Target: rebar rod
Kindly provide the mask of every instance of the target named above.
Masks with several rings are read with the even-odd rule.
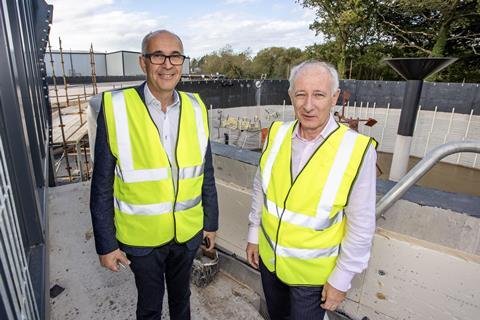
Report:
[[[90,61],[91,67],[92,83],[93,95],[99,94],[98,93],[98,89],[96,79],[95,61],[93,47],[93,43],[91,43],[90,52]]]
[[[53,80],[55,93],[59,119],[62,138],[62,145],[64,154],[68,154],[68,150],[66,142],[64,127],[62,116],[62,113],[59,100],[58,93],[58,89],[57,87],[55,71],[53,58],[51,50],[51,46],[50,41],[48,41],[48,45],[51,65],[52,65],[52,78]],[[66,168],[69,176],[70,182],[72,181],[71,168],[69,162],[68,157],[66,157]]]
[[[89,162],[87,154],[87,149],[86,144],[87,146],[88,141],[83,143],[83,148],[85,160],[86,170],[87,180],[90,179],[89,170]]]
[[[80,126],[83,125],[82,110],[81,104],[80,95],[77,96],[78,104],[79,112],[80,122]]]

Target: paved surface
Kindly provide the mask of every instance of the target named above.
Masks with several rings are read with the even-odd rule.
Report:
[[[118,273],[108,271],[100,267],[94,246],[94,240],[92,235],[90,214],[88,209],[89,191],[89,183],[77,183],[49,189],[49,203],[50,279],[50,288],[56,284],[66,289],[56,297],[50,299],[51,307],[51,320],[63,320],[86,319],[92,320],[125,319],[134,319],[136,300],[136,292],[132,273],[128,270],[124,270]],[[257,311],[259,304],[259,296],[250,289],[237,282],[226,274],[220,272],[212,283],[204,289],[199,289],[192,285],[192,319],[203,320],[222,319],[263,319]],[[165,299],[164,300],[164,314],[162,319],[169,319]]]

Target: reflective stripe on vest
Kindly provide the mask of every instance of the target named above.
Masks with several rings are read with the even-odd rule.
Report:
[[[158,215],[171,213],[173,208],[172,202],[167,202],[152,204],[133,204],[127,203],[116,198],[115,197],[114,202],[115,208],[119,210],[123,213],[133,215],[138,214],[140,211],[142,215]]]
[[[278,218],[282,215],[282,221],[287,222],[292,224],[309,228],[319,231],[326,229],[337,223],[340,223],[343,219],[343,210],[338,212],[331,218],[327,215],[319,215],[318,213],[316,217],[308,216],[300,213],[281,208],[275,205],[273,201],[266,199],[266,195],[264,193],[264,204],[269,214],[277,213]]]
[[[329,173],[327,181],[323,190],[317,210],[317,217],[328,217],[332,210],[334,201],[345,173],[353,151],[356,140],[359,136],[355,131],[350,130],[345,133],[338,151],[335,157],[332,168]]]
[[[197,177],[203,174],[204,170],[204,166],[202,165],[200,166],[187,167],[178,169],[179,173],[179,179],[186,179],[190,178]]]
[[[135,204],[130,204],[115,198],[114,203],[115,207],[124,213],[133,215],[139,212],[143,215],[158,215],[170,213],[173,211],[173,207],[172,202],[166,202],[154,204],[141,204],[143,205]],[[194,207],[199,204],[201,200],[201,196],[194,199],[188,201],[180,202],[175,202],[175,211],[183,211]]]
[[[195,115],[197,134],[199,141],[201,157],[204,158],[207,146],[208,140],[208,135],[205,129],[203,119],[203,113],[202,108],[198,102],[199,98],[198,94],[194,94],[185,92],[185,94],[189,97],[191,102],[194,109]]]
[[[286,122],[281,125],[276,136],[276,138],[273,142],[272,148],[266,161],[265,167],[262,171],[262,188],[264,193],[266,193],[267,188],[270,182],[273,164],[277,155],[281,145],[288,131],[295,123],[294,121],[290,122]]]
[[[339,251],[340,247],[339,245],[334,246],[334,247],[318,249],[305,249],[291,248],[285,247],[275,243],[269,238],[267,234],[261,226],[263,234],[268,242],[270,247],[276,251],[277,256],[283,257],[303,259],[311,259],[327,257],[333,257],[338,256]]]

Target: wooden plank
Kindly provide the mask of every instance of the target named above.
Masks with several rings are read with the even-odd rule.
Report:
[[[82,138],[88,134],[88,127],[86,123],[82,123],[84,124],[77,129],[69,138],[69,141],[73,143],[78,143]]]
[[[65,140],[69,142],[71,136],[81,127],[80,120],[78,117],[74,116],[66,116],[64,119],[64,126]],[[56,143],[63,143],[61,129],[58,124],[55,128],[54,126],[53,135],[53,142]]]
[[[62,112],[62,116],[69,115],[75,115],[79,116],[78,111],[79,113],[78,103],[76,103],[68,107],[63,107],[61,108]],[[55,106],[53,106],[52,111],[52,120],[58,119],[58,108]],[[82,118],[86,113],[86,109],[88,106],[88,102],[82,102],[81,104],[82,114]]]

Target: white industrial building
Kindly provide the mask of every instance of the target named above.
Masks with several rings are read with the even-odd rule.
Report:
[[[135,76],[144,75],[139,65],[138,58],[141,53],[132,51],[116,51],[108,53],[94,53],[95,71],[97,77],[108,76]],[[87,51],[75,51],[69,50],[63,52],[64,70],[66,76],[71,77],[92,76],[92,66],[90,53]],[[61,56],[60,51],[52,51],[52,56],[55,74],[57,76],[62,76]],[[48,53],[46,56],[47,59],[46,64],[47,76],[52,76],[52,65]],[[190,61],[188,57],[183,65],[182,74],[188,75],[189,71]]]

